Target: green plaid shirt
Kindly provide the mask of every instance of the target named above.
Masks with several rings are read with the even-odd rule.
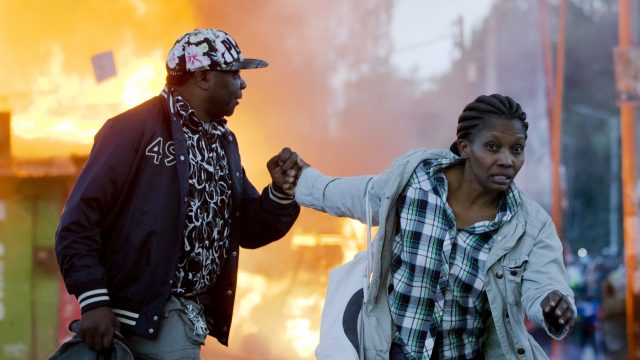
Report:
[[[490,316],[483,278],[486,260],[493,243],[493,236],[503,223],[511,218],[518,207],[519,195],[515,186],[511,186],[500,204],[498,213],[494,221],[481,221],[458,231],[453,213],[446,201],[448,189],[447,180],[442,170],[452,165],[462,163],[463,159],[446,159],[442,160],[425,160],[413,173],[398,200],[399,231],[394,240],[389,295],[391,311],[396,328],[394,341],[402,346],[409,359],[429,359],[438,338],[439,359],[458,359],[481,358],[485,332],[485,323]]]

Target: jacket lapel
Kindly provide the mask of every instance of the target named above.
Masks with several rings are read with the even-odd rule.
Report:
[[[227,129],[227,132],[222,135],[221,142],[224,150],[226,154],[231,178],[232,202],[232,207],[235,209],[240,206],[243,182],[243,171],[240,159],[238,146],[231,131]]]
[[[177,158],[176,165],[180,187],[180,197],[183,210],[184,209],[183,213],[186,213],[186,203],[181,200],[186,199],[188,191],[188,178],[190,169],[189,154],[187,147],[186,140],[183,130],[182,125],[179,120],[171,116],[167,107],[168,103],[164,100],[162,106],[164,114],[168,119],[170,123],[173,141],[174,141],[176,160]]]

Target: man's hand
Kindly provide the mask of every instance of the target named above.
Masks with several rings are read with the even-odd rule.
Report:
[[[105,350],[111,347],[114,332],[119,329],[119,324],[112,311],[109,307],[103,306],[86,312],[82,316],[80,327],[80,330],[82,339],[92,350],[97,351]]]
[[[552,330],[558,332],[562,331],[563,327],[568,330],[570,330],[574,327],[575,321],[575,314],[573,308],[569,299],[558,291],[556,290],[551,292],[542,300],[541,305],[544,317]]]
[[[266,164],[272,179],[272,187],[277,191],[293,196],[295,193],[295,188],[300,171],[297,154],[288,148],[283,148],[280,153],[272,157]]]

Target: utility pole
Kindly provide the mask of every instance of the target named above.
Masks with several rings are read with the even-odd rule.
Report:
[[[637,262],[636,245],[636,234],[637,212],[634,193],[636,175],[635,118],[635,109],[633,104],[622,102],[619,104],[620,110],[621,132],[621,151],[623,207],[623,228],[625,265],[627,274],[626,303],[626,323],[628,350],[628,359],[637,359],[637,343],[638,339],[637,328],[637,310],[635,288],[635,278]],[[621,51],[629,50],[633,45],[631,14],[632,8],[629,0],[619,0],[619,47]]]
[[[560,174],[561,160],[562,109],[563,101],[564,79],[565,50],[566,28],[568,0],[561,0],[559,17],[558,36],[555,70],[555,81],[554,90],[555,94],[552,106],[551,131],[551,146],[553,186],[553,200],[552,217],[558,232],[559,237],[563,240],[562,202],[563,194],[562,194]]]
[[[563,190],[560,171],[561,167],[562,112],[563,104],[565,50],[566,28],[568,4],[567,0],[560,0],[560,6],[558,26],[558,38],[556,48],[555,69],[553,65],[553,54],[551,41],[548,0],[538,0],[538,14],[545,80],[545,93],[547,105],[547,113],[549,120],[549,133],[551,149],[552,171],[552,218],[559,237],[563,245],[564,259],[569,250],[568,244],[564,241],[563,230],[562,208]],[[551,355],[553,359],[559,359],[561,351],[561,343],[553,340],[552,344]]]
[[[549,7],[548,0],[538,0],[538,16],[540,32],[540,39],[542,47],[543,63],[543,67],[545,79],[544,84],[545,96],[547,108],[547,115],[550,122],[552,121],[553,117],[554,91],[553,60],[553,56],[551,36],[549,14]],[[552,137],[552,125],[549,128],[549,136]]]
[[[462,16],[460,16],[453,22],[454,29],[454,33],[453,40],[455,48],[459,49],[461,55],[463,54],[465,49],[464,36],[464,20]]]

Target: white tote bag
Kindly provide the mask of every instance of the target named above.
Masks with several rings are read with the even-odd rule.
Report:
[[[320,360],[359,360],[364,359],[363,346],[363,334],[362,311],[363,302],[368,290],[371,258],[370,244],[371,240],[371,211],[368,199],[368,190],[366,197],[367,235],[367,249],[356,254],[352,260],[334,269],[330,273],[326,298],[321,317],[320,340],[315,352],[316,358]]]
[[[367,278],[367,251],[361,251],[351,261],[331,271],[329,281],[326,298],[322,313],[320,331],[320,341],[315,353],[318,360],[338,360],[361,359],[362,335],[362,307]]]

